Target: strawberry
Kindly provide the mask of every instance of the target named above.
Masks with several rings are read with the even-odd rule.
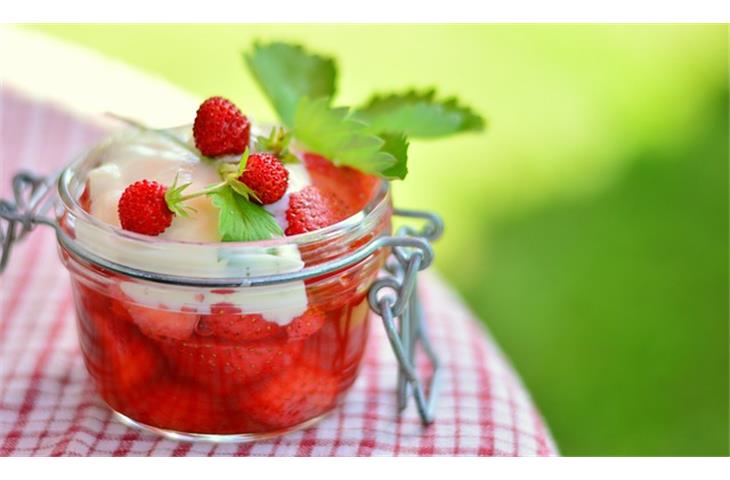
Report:
[[[244,171],[238,179],[248,186],[256,195],[259,201],[263,204],[270,204],[275,202],[282,198],[287,189],[288,183],[289,172],[282,163],[274,154],[268,153],[253,153],[248,157]]]
[[[189,384],[171,381],[167,379],[162,379],[154,384],[150,385],[141,392],[140,398],[127,402],[123,411],[143,423],[160,428],[193,433],[233,433],[224,404],[221,399],[207,393]]]
[[[241,409],[252,419],[277,429],[291,427],[324,413],[334,406],[340,390],[338,379],[335,375],[319,369],[302,365],[295,365],[284,370],[278,375],[264,382],[257,384],[246,390],[240,401]]]
[[[274,340],[269,340],[252,343],[248,345],[239,345],[218,343],[211,337],[194,337],[187,341],[162,341],[161,347],[169,362],[171,369],[183,377],[193,380],[215,392],[228,392],[242,385],[257,379],[291,364],[301,350],[301,344]]]
[[[196,145],[203,155],[211,157],[230,154],[242,155],[249,143],[250,135],[250,122],[232,102],[219,96],[206,99],[200,106],[197,112],[193,128],[193,133]]]
[[[82,208],[82,209],[88,213],[91,213],[91,203],[89,183],[87,180],[84,190],[78,200],[79,204]]]
[[[142,180],[129,185],[122,194],[118,203],[118,213],[121,225],[123,229],[142,234],[155,236],[161,234],[171,225],[175,213],[169,208],[165,198],[166,187],[154,181]]]
[[[193,312],[179,311],[174,311],[157,308],[148,307],[134,304],[126,304],[125,307],[134,322],[142,333],[151,338],[169,338],[179,340],[183,340],[189,338],[192,334],[199,320],[199,315]]]
[[[374,190],[378,183],[377,177],[366,174],[357,169],[346,166],[338,167],[324,157],[311,153],[305,153],[302,158],[303,162],[309,173],[313,184],[324,192],[334,193],[341,197],[346,208],[344,215],[346,217],[354,214],[366,206],[367,202],[372,198]],[[341,188],[347,184],[347,188]]]
[[[345,218],[345,205],[336,194],[321,191],[318,187],[310,185],[292,194],[289,200],[289,207],[286,213],[287,224],[286,235],[293,235],[312,231],[329,226]]]
[[[211,314],[203,316],[202,321],[206,330],[217,337],[230,340],[235,342],[259,340],[281,334],[282,330],[280,326],[275,323],[266,321],[260,314],[242,314],[240,309],[230,304],[224,303],[219,303],[211,306]]]
[[[108,312],[92,310],[86,311],[87,319],[91,324],[91,330],[85,330],[95,335],[89,344],[81,342],[86,354],[87,366],[101,384],[111,386],[113,391],[120,391],[129,392],[144,386],[154,379],[159,371],[161,366],[153,345],[132,326],[122,320],[109,316]]]
[[[368,339],[369,327],[368,320],[369,308],[367,298],[363,298],[359,303],[355,301],[342,307],[327,312],[328,320],[317,333],[306,340],[299,358],[298,363],[325,369],[342,376],[350,372],[354,375],[358,368]]]
[[[316,308],[310,308],[303,314],[293,319],[291,323],[286,326],[286,331],[290,342],[291,341],[295,341],[304,340],[318,331],[323,325],[326,319],[325,315]]]

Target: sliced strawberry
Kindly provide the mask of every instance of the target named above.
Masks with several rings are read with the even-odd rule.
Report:
[[[179,311],[174,311],[158,308],[148,307],[130,303],[124,305],[134,323],[146,336],[157,339],[164,338],[169,338],[179,340],[183,340],[189,338],[192,334],[199,319],[199,315],[193,312]]]
[[[266,321],[262,315],[256,314],[242,314],[240,309],[231,304],[225,303],[219,303],[211,306],[211,314],[202,317],[202,323],[204,323],[204,328],[211,334],[220,338],[231,340],[235,342],[259,340],[283,334],[282,333],[282,328],[275,323]]]
[[[220,398],[206,393],[191,385],[163,379],[145,389],[139,397],[123,406],[122,412],[143,423],[160,428],[192,433],[233,433],[224,404]]]
[[[341,376],[354,375],[358,368],[365,349],[369,331],[367,319],[369,314],[367,299],[363,299],[360,303],[353,303],[327,312],[327,320],[323,326],[317,333],[306,340],[299,358],[298,363],[328,370]]]
[[[229,392],[243,385],[292,364],[301,349],[301,344],[275,340],[267,340],[244,345],[222,344],[215,341],[214,337],[194,337],[186,342],[170,341],[161,341],[161,347],[167,358],[171,369],[182,377],[190,379],[215,392]]]
[[[344,218],[353,215],[364,207],[372,197],[378,182],[376,177],[364,173],[359,170],[346,166],[340,167],[336,166],[329,160],[319,155],[311,153],[304,153],[303,160],[314,185],[324,192],[341,196],[345,206]],[[344,184],[348,188],[343,188]]]
[[[97,375],[100,383],[109,387],[116,391],[124,391],[128,392],[142,387],[155,379],[160,371],[161,363],[153,344],[144,337],[131,325],[124,321],[99,311],[87,311],[88,318],[92,323],[96,338],[91,340],[87,354],[87,364],[92,373]]]
[[[290,341],[299,341],[307,338],[320,330],[326,319],[325,315],[316,308],[313,307],[308,309],[305,313],[293,319],[291,323],[286,326],[286,331]]]
[[[241,396],[241,407],[248,417],[277,429],[291,427],[324,413],[335,406],[336,400],[340,390],[337,377],[323,370],[301,365],[295,365],[283,371],[278,375],[263,383],[254,385]]]

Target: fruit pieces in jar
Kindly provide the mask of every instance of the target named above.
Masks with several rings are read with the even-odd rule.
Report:
[[[103,398],[114,409],[137,421],[160,428],[193,433],[256,433],[289,428],[331,409],[354,380],[356,371],[335,358],[346,354],[352,360],[362,354],[364,330],[352,329],[349,333],[341,328],[347,323],[362,324],[363,318],[348,321],[345,316],[357,314],[353,309],[322,310],[312,307],[296,320],[265,339],[235,341],[197,330],[210,315],[199,315],[198,325],[189,338],[182,340],[143,331],[130,313],[137,305],[120,295],[120,291],[108,286],[105,291],[78,284],[80,333],[86,362]],[[169,312],[150,308],[145,315],[165,314]],[[327,349],[310,347],[327,344]],[[224,309],[226,316],[232,311]],[[242,317],[246,314],[233,312]]]

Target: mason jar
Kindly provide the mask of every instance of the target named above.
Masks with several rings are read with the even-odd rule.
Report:
[[[83,206],[86,174],[98,163],[93,151],[64,169],[57,183],[56,218],[60,257],[69,272],[76,308],[79,339],[84,361],[100,396],[123,422],[178,438],[225,440],[255,440],[288,432],[314,423],[336,407],[356,379],[366,346],[369,326],[368,292],[385,260],[389,249],[376,240],[391,233],[392,206],[388,182],[380,180],[368,204],[355,215],[321,230],[259,242],[235,243],[198,243],[174,241],[122,231],[91,216]]]

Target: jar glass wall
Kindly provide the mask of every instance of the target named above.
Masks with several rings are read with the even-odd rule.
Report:
[[[368,292],[388,252],[382,248],[334,271],[294,281],[252,286],[245,280],[294,272],[349,256],[365,248],[374,238],[389,234],[392,210],[387,182],[378,184],[371,201],[356,215],[323,230],[264,242],[203,244],[163,240],[127,232],[99,222],[84,211],[80,202],[87,170],[94,166],[94,151],[68,167],[60,176],[58,222],[68,241],[59,243],[59,252],[71,276],[77,312],[79,339],[85,363],[102,399],[115,411],[135,423],[172,434],[217,435],[257,439],[305,426],[335,408],[358,374],[368,335]]]

